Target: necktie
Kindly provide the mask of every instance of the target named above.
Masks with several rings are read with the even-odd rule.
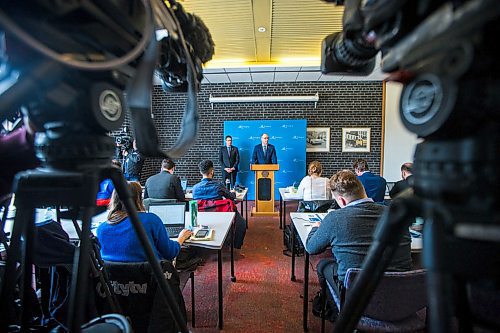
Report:
[[[267,152],[267,146],[264,146],[263,149],[265,155]]]
[[[227,147],[228,155],[229,157],[231,152],[231,147]]]

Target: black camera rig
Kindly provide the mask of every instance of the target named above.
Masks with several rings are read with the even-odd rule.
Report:
[[[79,254],[75,258],[67,327],[70,331],[79,332],[83,324],[82,303],[87,295],[85,280],[89,270],[88,255],[91,249],[90,238],[90,220],[95,211],[95,200],[99,182],[107,178],[111,178],[132,222],[156,277],[161,291],[165,296],[180,331],[188,331],[170,291],[137,213],[122,173],[110,164],[117,143],[106,134],[121,128],[125,115],[125,110],[129,109],[138,150],[144,155],[151,157],[179,157],[196,141],[198,118],[196,94],[202,77],[201,64],[211,58],[214,48],[213,41],[206,27],[199,18],[184,11],[181,5],[174,0],[163,1],[159,0],[64,1],[38,0],[23,2],[0,0],[0,121],[8,119],[20,110],[27,113],[37,128],[35,147],[37,157],[43,162],[40,169],[19,173],[14,183],[17,210],[4,276],[1,281],[0,312],[6,314],[14,301],[14,291],[18,282],[16,267],[21,267],[21,302],[30,287],[34,224],[31,220],[35,208],[42,206],[64,206],[83,210],[83,222]],[[172,148],[167,152],[161,151],[150,111],[150,98],[154,71],[166,82],[163,87],[187,92],[188,96],[180,136]],[[20,318],[0,317],[0,331],[6,331],[8,326],[16,324],[26,331],[30,324],[31,309],[26,301]],[[158,30],[169,33],[157,34]]]
[[[500,164],[500,114],[497,109],[500,104],[500,52],[497,46],[500,29],[500,7],[498,1],[491,0],[437,1],[393,1],[389,0],[371,1],[347,0],[345,4],[343,31],[324,38],[322,55],[322,73],[343,73],[365,75],[373,70],[374,58],[378,51],[382,53],[381,69],[390,74],[389,79],[402,82],[404,86],[400,101],[400,115],[404,126],[425,140],[417,146],[415,153],[413,194],[393,200],[388,213],[382,217],[367,258],[335,325],[335,332],[352,332],[392,256],[399,241],[396,237],[417,217],[425,218],[423,252],[424,266],[427,270],[427,291],[430,332],[450,332],[455,317],[462,331],[471,331],[477,325],[500,331],[498,316],[486,316],[476,309],[478,300],[471,296],[478,293],[496,299],[496,305],[500,297],[500,256],[491,254],[500,252],[500,176],[491,169]]]

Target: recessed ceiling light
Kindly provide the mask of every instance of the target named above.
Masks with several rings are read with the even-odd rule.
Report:
[[[262,26],[260,27],[258,27],[258,32],[261,32],[262,33],[266,31],[266,28]]]

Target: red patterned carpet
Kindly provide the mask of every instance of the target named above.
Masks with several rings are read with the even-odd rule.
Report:
[[[303,332],[302,323],[304,257],[296,258],[296,282],[290,281],[291,258],[283,255],[283,232],[279,228],[279,217],[249,217],[249,224],[243,248],[235,251],[235,269],[237,281],[233,283],[230,279],[230,253],[228,249],[223,252],[224,329],[220,332]],[[218,332],[217,256],[215,251],[202,254],[206,259],[203,266],[198,267],[195,273],[196,325],[192,332]],[[311,262],[309,293],[308,299],[312,299],[319,287],[315,270],[316,264],[319,258],[311,257]],[[320,319],[312,316],[309,302],[309,332],[320,332]],[[184,291],[189,319],[191,315],[190,290],[188,285]],[[331,331],[331,326],[327,326],[327,330]]]

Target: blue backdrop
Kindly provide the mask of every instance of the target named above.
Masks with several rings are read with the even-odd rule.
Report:
[[[250,163],[254,146],[261,143],[260,137],[264,133],[269,134],[269,143],[275,146],[280,170],[275,173],[275,200],[279,200],[279,192],[277,188],[291,186],[295,182],[299,182],[306,175],[306,136],[307,120],[254,120],[252,121],[224,121],[224,137],[230,134],[233,138],[233,145],[239,148],[240,158],[239,171],[237,175],[237,183],[249,188],[248,197],[249,200],[254,200],[254,172],[250,170]]]

